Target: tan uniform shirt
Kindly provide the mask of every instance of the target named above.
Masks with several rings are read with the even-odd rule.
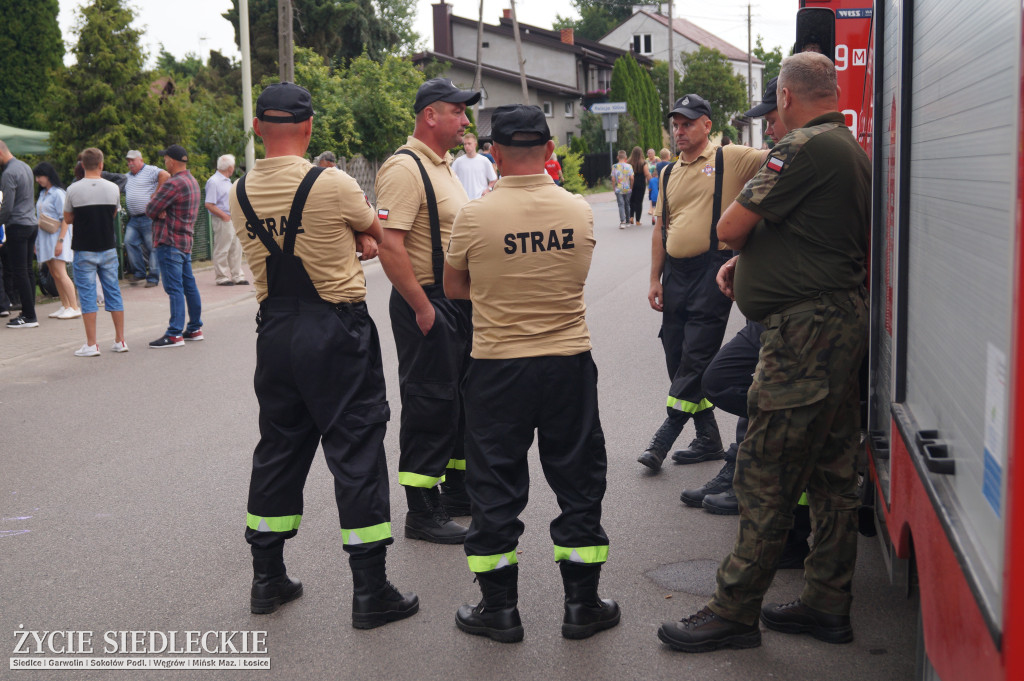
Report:
[[[544,356],[569,356],[591,350],[589,331],[586,323],[583,291],[595,243],[592,211],[584,199],[558,188],[546,173],[535,175],[501,177],[491,193],[466,205],[455,220],[447,257],[448,264],[459,270],[469,270],[471,299],[473,306],[473,359],[505,359]]]
[[[378,215],[382,228],[409,231],[404,242],[418,283],[423,286],[434,284],[430,223],[425,191],[420,173],[415,161],[404,154],[396,154],[383,163],[377,175],[376,188]],[[461,183],[451,169],[453,159],[450,153],[441,158],[423,142],[411,136],[401,149],[410,149],[418,155],[431,182],[437,203],[442,249],[446,248],[450,238],[452,224],[461,207],[470,201]]]
[[[357,256],[353,231],[365,231],[373,224],[373,212],[357,182],[344,172],[336,169],[327,169],[321,174],[312,187],[303,212],[301,231],[296,237],[294,253],[302,260],[305,269],[322,299],[329,302],[357,302],[365,299],[365,278]],[[312,164],[298,155],[256,160],[254,167],[246,176],[245,189],[253,208],[274,240],[283,247],[284,237],[282,225],[286,223],[296,190]],[[237,200],[237,181],[230,190],[230,213],[235,231],[242,245],[244,255],[254,275],[258,301],[263,301],[268,296],[265,260],[269,252],[250,228]]]
[[[661,217],[664,197],[668,195],[670,213],[667,228],[667,254],[675,258],[695,257],[709,250],[715,178],[715,156],[719,145],[709,142],[699,157],[690,163],[684,162],[681,156],[673,168],[669,180],[669,185],[666,189],[663,180],[659,177],[659,186],[664,188],[660,193],[654,215]],[[722,213],[740,192],[747,181],[755,175],[764,157],[764,152],[740,145],[727,145],[723,150],[724,175],[722,197]],[[721,242],[719,248],[727,248]]]

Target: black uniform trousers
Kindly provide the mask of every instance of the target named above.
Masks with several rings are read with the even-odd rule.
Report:
[[[561,512],[549,525],[556,560],[603,564],[607,559],[608,539],[600,523],[602,502],[606,487],[607,459],[597,400],[597,370],[589,351],[571,356],[549,356],[498,360],[474,359],[465,379],[466,415],[467,491],[471,501],[472,519],[464,546],[471,570],[484,573],[517,562],[515,550],[525,525],[518,518],[527,504],[529,488],[528,453],[536,432],[541,466],[548,484],[554,492]]]
[[[748,423],[747,416],[747,394],[752,382],[761,346],[760,337],[764,330],[764,326],[757,322],[748,320],[745,326],[719,350],[705,371],[702,380],[702,388],[707,399],[717,407],[729,413],[740,417],[737,422],[736,433],[736,443],[742,442],[745,436]],[[734,455],[736,449],[731,449],[726,453]]]
[[[440,284],[423,287],[435,310],[435,323],[425,337],[417,325],[414,311],[397,291],[393,289],[389,304],[391,321],[398,357],[400,394],[402,405],[400,436],[399,483],[405,486],[431,488],[443,479],[446,468],[465,469],[464,440],[465,428],[460,386],[468,365],[472,340],[472,309],[469,301],[447,299]]]
[[[260,408],[259,421],[261,438],[255,450],[248,502],[247,540],[256,548],[267,549],[295,535],[303,510],[303,487],[318,445],[322,444],[327,463],[335,481],[335,490],[344,547],[351,554],[391,543],[388,476],[383,441],[389,416],[378,334],[364,302],[336,304],[270,297],[261,304],[257,322],[257,361],[254,384]]]
[[[667,410],[670,415],[676,410],[693,414],[712,407],[713,403],[706,399],[702,387],[702,380],[705,370],[721,347],[733,302],[719,290],[716,280],[718,270],[732,255],[731,251],[710,251],[691,258],[673,258],[667,255],[663,284],[664,306],[660,336],[664,350],[668,373],[672,381],[667,402]]]

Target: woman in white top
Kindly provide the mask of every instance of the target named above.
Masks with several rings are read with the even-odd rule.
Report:
[[[60,319],[70,319],[82,317],[77,305],[76,291],[73,283],[67,273],[66,264],[73,261],[70,226],[64,220],[64,207],[66,195],[57,173],[51,164],[44,162],[35,166],[33,173],[36,181],[42,189],[37,200],[37,217],[47,216],[61,223],[57,233],[49,233],[40,227],[36,241],[37,260],[41,263],[45,263],[58,291],[62,306],[48,316]]]

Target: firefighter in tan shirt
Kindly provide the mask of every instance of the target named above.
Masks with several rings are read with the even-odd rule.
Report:
[[[598,597],[599,572],[608,555],[608,539],[600,523],[607,464],[597,402],[597,371],[592,359],[583,292],[595,242],[591,210],[583,199],[557,187],[543,169],[554,148],[545,116],[538,107],[517,105],[497,107],[491,119],[495,158],[502,176],[493,192],[464,206],[453,226],[444,275],[444,290],[450,298],[471,298],[473,305],[473,361],[465,379],[467,484],[473,517],[464,548],[483,593],[480,604],[460,607],[455,620],[463,631],[505,642],[521,641],[524,635],[517,607],[517,544],[524,527],[518,516],[526,505],[529,486],[527,455],[536,430],[542,468],[562,510],[550,530],[565,589],[563,636],[573,639],[585,638],[619,623],[618,604]]]
[[[694,418],[696,437],[688,449],[675,452],[672,459],[680,464],[723,458],[724,452],[712,405],[703,394],[701,383],[706,368],[721,346],[732,303],[718,288],[715,278],[719,269],[733,254],[715,235],[715,224],[720,210],[729,204],[759,167],[765,155],[762,151],[738,145],[718,146],[708,138],[712,126],[710,104],[700,96],[692,93],[678,99],[669,115],[674,139],[679,152],[679,161],[663,169],[652,237],[651,283],[648,298],[651,308],[662,313],[660,337],[671,382],[666,403],[667,417],[637,461],[656,472],[687,421]]]
[[[356,232],[379,240],[380,226],[357,184],[350,176],[336,169],[313,168],[304,157],[310,140],[313,111],[309,91],[290,82],[269,85],[257,99],[254,131],[265,143],[266,156],[232,187],[229,197],[232,223],[254,276],[258,300],[255,389],[259,405],[260,440],[254,451],[248,502],[246,538],[253,554],[252,613],[265,614],[302,595],[302,585],[287,575],[283,558],[284,543],[297,533],[302,517],[304,484],[319,444],[334,478],[342,541],[353,573],[352,626],[365,630],[413,615],[419,609],[416,595],[400,593],[387,581],[385,565],[386,547],[392,543],[387,469],[383,441],[389,416],[378,334],[365,303],[365,279],[356,255]]]
[[[460,90],[446,79],[431,79],[420,86],[415,100],[416,126],[408,142],[382,165],[376,181],[377,207],[384,234],[379,253],[381,264],[393,286],[389,311],[398,356],[401,405],[399,483],[405,487],[408,506],[404,536],[442,544],[463,543],[466,530],[449,516],[470,514],[464,485],[463,422],[460,386],[468,361],[472,330],[470,303],[447,299],[442,289],[443,260],[453,221],[460,208],[469,200],[463,187],[450,168],[453,160],[448,150],[460,144],[469,122],[464,110],[480,98],[479,92]],[[436,485],[443,484],[443,498]]]

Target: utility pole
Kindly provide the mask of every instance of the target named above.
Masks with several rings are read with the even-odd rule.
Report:
[[[523,100],[523,104],[529,105],[529,96],[525,71],[525,61],[522,54],[522,46],[520,33],[516,15],[515,0],[510,0],[511,8],[511,15],[519,65]]]
[[[668,37],[668,88],[669,110],[671,110],[675,101],[674,83],[675,73],[675,57],[673,41],[674,28],[673,23],[673,1],[669,0],[668,5],[668,22],[669,26]]]
[[[253,116],[251,66],[249,32],[248,0],[239,0],[239,26],[240,46],[242,58],[242,86],[243,128],[246,134],[245,161],[245,167],[247,172],[253,168],[255,159],[254,144],[254,137],[252,124]]]
[[[480,0],[479,7],[479,13],[477,43],[477,52],[476,69],[473,89],[478,92],[482,92],[482,52],[483,22],[484,0]],[[474,121],[479,121],[479,116],[480,100],[478,100],[474,106]]]
[[[292,25],[292,0],[277,0],[279,36],[279,78],[281,82],[294,82],[293,36]]]
[[[751,24],[751,6],[748,2],[748,80],[748,110],[753,109],[752,96],[753,98],[752,83],[752,45],[751,41],[752,37]],[[748,138],[748,146],[753,146],[753,120],[751,120],[747,126]]]

